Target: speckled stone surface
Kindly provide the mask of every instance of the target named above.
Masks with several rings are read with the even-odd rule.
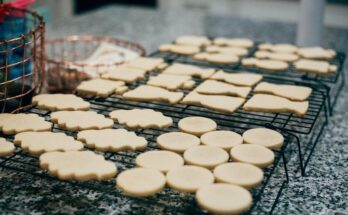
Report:
[[[197,34],[213,36],[230,36],[247,37],[259,41],[286,42],[294,42],[296,26],[294,24],[271,22],[259,22],[231,17],[210,16],[198,11],[184,11],[141,9],[137,8],[107,7],[52,26],[48,24],[47,29],[48,37],[76,34],[84,34],[107,35],[138,41],[150,52],[155,50],[159,44],[174,40],[176,36],[184,34]],[[320,140],[308,165],[306,177],[291,176],[291,182],[285,187],[273,214],[348,214],[348,131],[348,87],[346,86],[342,91],[334,111],[334,116],[329,118],[329,123]],[[94,183],[77,186],[73,183],[68,183],[49,178],[40,178],[32,174],[20,173],[7,169],[0,169],[0,214],[21,214],[25,213],[46,214],[58,213],[63,214],[129,214],[135,211],[145,214],[159,214],[178,213],[179,211],[162,211],[157,209],[151,204],[132,199],[116,198],[109,192],[88,189]],[[343,51],[348,52],[348,29],[325,28],[323,46]],[[274,198],[274,192],[280,184],[272,183],[266,190],[267,194],[253,212],[255,214],[266,214]],[[107,191],[114,190],[114,181],[97,184]],[[296,163],[297,156],[292,156],[289,162],[289,168]],[[34,165],[26,170],[30,172],[41,173]],[[281,168],[276,171],[276,179],[284,176]],[[35,165],[37,161],[33,158],[28,161]],[[173,204],[173,208],[180,208],[180,205]],[[183,215],[189,211],[180,211]],[[189,203],[194,201],[189,197]]]

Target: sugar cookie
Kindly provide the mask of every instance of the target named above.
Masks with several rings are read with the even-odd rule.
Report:
[[[222,112],[231,113],[235,111],[245,102],[245,98],[227,96],[221,95],[205,95],[192,91],[180,102],[183,104],[187,104],[200,106],[216,111]]]
[[[209,53],[205,52],[203,53],[199,53],[195,55],[194,56],[195,59],[200,60],[206,61],[211,63],[224,64],[230,64],[235,63],[239,61],[239,57],[237,55],[229,53]]]
[[[309,104],[308,101],[297,102],[288,100],[288,99],[282,97],[264,94],[255,94],[244,104],[243,109],[249,111],[263,112],[278,113],[285,113],[287,112],[295,114],[301,116],[305,115],[308,109]]]
[[[176,153],[169,151],[165,151],[160,150],[156,151],[151,151],[145,152],[137,156],[135,162],[137,166],[147,168],[154,169],[158,170],[162,172],[167,172],[170,170],[184,165],[184,160],[181,156]]]
[[[190,116],[192,117],[188,117],[181,119],[178,123],[178,125],[179,129],[185,132],[195,135],[199,136],[210,131],[216,130],[217,126],[216,122],[211,119],[203,117],[195,116]]]
[[[296,53],[296,52],[298,49],[298,47],[291,44],[275,44],[263,43],[258,46],[259,49],[262,50],[274,52],[279,53]]]
[[[209,45],[211,42],[207,37],[203,36],[188,35],[184,35],[179,37],[175,40],[176,44],[183,45],[189,45],[196,46]]]
[[[162,190],[165,186],[166,180],[164,174],[159,171],[154,169],[140,168],[133,168],[124,171],[120,173],[116,179],[116,186],[121,190],[122,190],[125,195],[130,196],[137,196],[141,197],[150,196],[154,195]]]
[[[168,132],[170,133],[165,133],[160,135],[157,139],[157,145],[162,149],[163,149],[180,153],[182,153],[187,149],[192,147],[197,146],[200,144],[200,139],[197,137],[193,135],[181,132]]]
[[[100,79],[92,79],[90,80],[84,81],[77,87],[77,91],[82,94],[98,96],[99,97],[106,97],[113,93],[120,87],[124,86],[125,83],[122,81],[115,81]]]
[[[51,130],[52,124],[53,123],[48,122],[42,117],[41,117],[36,114],[28,114],[24,113],[14,114],[1,113],[0,116],[0,129],[4,134],[9,135],[10,135],[26,131],[47,131]]]
[[[176,90],[183,87],[186,82],[191,80],[191,76],[183,75],[162,74],[161,74],[160,74],[156,76],[151,76],[148,81],[147,84],[148,85],[165,88],[165,89],[172,90]]]
[[[197,53],[200,51],[199,47],[190,45],[186,45],[168,44],[164,44],[159,47],[160,52],[161,51],[166,52],[171,52],[176,54],[187,55],[192,55]]]
[[[282,146],[284,141],[284,137],[278,132],[274,130],[266,128],[253,128],[255,129],[250,129],[244,132],[243,135],[243,139],[245,143],[261,145],[271,149],[278,149]]]
[[[230,152],[232,160],[239,162],[247,163],[255,165],[261,168],[264,168],[269,166],[273,163],[275,155],[274,154],[271,150],[263,146],[254,144],[242,144],[232,148]]]
[[[115,90],[115,92],[117,95],[121,95],[128,91],[128,87],[126,86],[122,86],[118,88]]]
[[[4,138],[0,138],[0,157],[3,157],[11,155],[15,150],[15,147],[13,143],[8,141]]]
[[[262,182],[264,175],[262,169],[251,164],[245,163],[235,162],[231,162],[233,163],[225,163],[220,165],[215,168],[213,172],[215,177],[218,182],[227,183],[241,186],[245,188],[250,189],[256,187]]]
[[[254,42],[252,40],[244,38],[215,38],[213,42],[214,44],[222,46],[229,46],[238,47],[249,48],[253,46],[254,44]]]
[[[151,71],[154,70],[165,62],[164,61],[162,58],[161,58],[139,57],[130,61],[125,64],[124,65],[129,68],[134,68],[147,71]]]
[[[146,71],[146,70],[135,68],[123,66],[119,66],[121,67],[112,68],[114,69],[104,72],[106,73],[101,74],[101,78],[106,79],[108,79],[116,81],[122,81],[127,83],[131,83],[137,80],[142,79],[144,78]]]
[[[213,75],[215,71],[215,69],[209,68],[202,68],[195,66],[187,64],[173,63],[175,64],[173,64],[165,69],[162,73],[165,74],[182,75],[186,75],[190,76],[199,77],[203,79],[206,79]]]
[[[297,52],[301,57],[311,59],[329,59],[333,58],[336,54],[336,53],[334,50],[330,49],[324,49],[321,47],[302,47],[298,49]]]
[[[75,95],[71,94],[39,94],[41,95],[34,96],[32,99],[32,103],[38,106],[38,108],[42,109],[46,109],[51,111],[64,110],[88,110],[90,107],[90,103]]]
[[[104,129],[102,130],[92,130],[80,131],[77,135],[77,139],[86,143],[88,147],[93,148],[99,151],[109,151],[116,152],[126,150],[142,150],[146,148],[147,144],[147,140],[143,137],[137,136],[135,132],[131,132],[124,129]]]
[[[221,70],[220,70],[210,77],[210,79],[224,81],[228,83],[240,86],[252,86],[259,82],[263,77],[263,76],[258,74],[244,73],[227,73]]]
[[[202,187],[197,191],[196,195],[196,199],[199,205],[204,209],[211,213],[218,214],[240,214],[247,211],[251,207],[252,203],[252,197],[249,191],[241,187],[236,185],[219,183],[220,184],[212,184]]]
[[[56,112],[51,113],[51,121],[58,124],[60,127],[68,130],[71,131],[85,130],[92,129],[101,129],[110,128],[114,125],[113,120],[107,118],[103,115],[97,113],[93,111],[60,111]]]
[[[171,118],[164,115],[161,112],[155,111],[151,109],[133,109],[131,110],[117,110],[110,112],[109,116],[115,121],[116,121],[121,124],[126,124],[128,127],[133,128],[163,128],[168,127],[172,125],[173,121]]]
[[[257,93],[267,93],[286,98],[291,100],[298,101],[302,101],[307,100],[310,95],[311,95],[312,89],[309,87],[300,86],[283,84],[276,84],[265,82],[261,82],[254,88],[254,92]]]
[[[295,54],[289,53],[276,53],[265,51],[256,51],[254,55],[255,55],[256,58],[261,59],[267,59],[280,61],[291,62],[298,60],[299,56]]]
[[[225,131],[221,130],[219,131],[213,131],[203,134],[200,139],[203,145],[209,145],[219,147],[226,150],[230,150],[231,148],[235,146],[243,143],[243,140],[242,136],[235,132],[231,131]]]
[[[226,83],[214,80],[206,80],[197,87],[194,91],[195,91],[202,94],[219,95],[227,95],[243,97],[243,98],[247,97],[247,96],[251,90],[251,88],[249,87],[242,87],[236,86]]]
[[[246,58],[242,60],[242,65],[245,66],[257,67],[258,68],[267,70],[274,71],[286,70],[288,68],[289,64],[283,61],[273,60],[262,59],[262,60],[254,58]]]
[[[186,81],[183,85],[182,88],[185,89],[192,89],[196,83],[196,82],[192,80],[188,80],[190,81]]]
[[[206,185],[211,184],[214,182],[214,177],[212,173],[208,170],[205,168],[196,166],[186,165],[185,166],[179,167],[171,170],[167,173],[166,177],[168,186],[178,191],[183,192],[195,192],[201,187]]]
[[[220,53],[233,54],[239,56],[244,56],[248,54],[248,50],[246,48],[238,47],[229,47],[215,46],[211,45],[213,46],[207,46],[205,49],[206,52],[211,53]]]
[[[215,146],[205,145],[203,145],[199,146],[191,147],[184,152],[184,158],[186,163],[189,164],[204,167],[210,169],[211,169],[222,163],[224,163],[228,161],[229,157],[228,153],[224,150],[220,148]]]
[[[138,87],[123,94],[123,98],[127,100],[142,101],[163,101],[167,102],[171,104],[175,104],[181,100],[184,94],[181,92],[172,92],[162,88],[158,87],[145,85],[142,85]]]
[[[332,65],[325,61],[313,60],[300,59],[294,63],[295,68],[299,71],[307,72],[311,73],[320,74],[326,74],[337,71],[337,67],[336,65]]]
[[[90,151],[71,151],[67,152],[49,152],[45,153],[40,156],[40,168],[47,169],[50,174],[62,180],[75,180],[79,181],[96,180],[107,180],[114,177],[117,173],[117,169],[114,163],[105,160],[105,158],[101,155],[96,154]]]
[[[22,133],[16,134],[14,139],[14,143],[20,146],[24,150],[34,155],[39,155],[47,152],[58,151],[77,151],[82,150],[84,146],[80,141],[76,141],[72,136],[68,136],[64,133],[42,132],[24,132]]]

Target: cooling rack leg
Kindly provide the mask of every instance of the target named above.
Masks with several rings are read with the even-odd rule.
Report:
[[[339,86],[337,90],[337,92],[331,104],[330,112],[330,116],[332,116],[333,109],[338,99],[338,97],[342,90],[345,84],[345,77],[344,72],[342,72],[341,79],[342,79]]]
[[[274,213],[273,212],[275,208],[278,203],[281,196],[282,192],[284,188],[288,183],[288,181],[284,181],[282,184],[280,189],[279,190],[275,200],[272,206],[270,213],[269,213],[270,215]]]

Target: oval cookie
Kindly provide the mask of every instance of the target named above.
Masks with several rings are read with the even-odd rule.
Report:
[[[182,157],[179,155],[173,152],[167,151],[149,151],[141,154],[137,156],[135,162],[137,166],[147,168],[154,169],[158,170],[162,172],[167,172],[170,170],[184,165],[184,161]]]
[[[255,129],[250,129],[244,132],[243,134],[243,138],[245,143],[261,145],[272,149],[279,149],[282,145],[284,141],[284,137],[278,132],[274,130],[266,128],[253,128]]]
[[[224,150],[218,147],[214,146],[209,146],[205,145],[207,146],[199,146],[193,147],[189,149],[184,152],[184,158],[186,163],[193,165],[195,165],[211,169],[220,164],[228,161],[229,157],[228,153]]]
[[[160,148],[171,151],[182,153],[187,149],[196,146],[200,144],[200,139],[197,137],[193,135],[181,132],[169,132],[171,133],[167,133],[160,135],[157,139],[157,144]]]
[[[243,138],[238,133],[231,131],[212,131],[207,133],[206,133],[201,136],[201,140],[202,144],[207,145],[216,146],[226,150],[230,150],[231,148],[235,146],[243,143]]]
[[[0,157],[4,157],[10,155],[15,151],[15,147],[13,143],[8,141],[4,138],[0,138]]]
[[[188,117],[181,119],[178,123],[178,125],[179,129],[185,132],[195,135],[199,136],[207,132],[211,131],[216,130],[217,126],[216,122],[211,119],[203,117]]]
[[[187,165],[188,166],[184,166],[177,168],[173,169],[168,172],[166,177],[168,186],[169,186],[174,189],[183,192],[194,192],[198,190],[202,186],[210,184],[214,182],[214,177],[212,173],[208,170],[202,167],[193,166]]]
[[[257,166],[261,168],[264,168],[272,164],[274,160],[275,155],[274,154],[271,150],[263,146],[258,145],[254,144],[241,144],[231,149],[230,153],[231,155],[232,160],[240,162],[252,164]]]

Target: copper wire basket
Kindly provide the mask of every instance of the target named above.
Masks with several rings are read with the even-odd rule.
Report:
[[[31,104],[31,99],[34,93],[40,93],[45,76],[44,77],[45,66],[44,62],[45,42],[45,25],[42,17],[35,12],[26,9],[22,9],[7,7],[0,5],[0,8],[2,13],[0,27],[1,34],[0,43],[0,109],[1,113],[6,112],[14,112],[22,108]]]
[[[47,91],[54,93],[62,92],[63,93],[69,93],[74,92],[77,86],[80,82],[91,78],[88,74],[84,72],[84,68],[95,68],[98,72],[98,70],[119,65],[125,62],[124,60],[120,60],[106,64],[81,63],[81,61],[89,57],[99,46],[103,42],[112,44],[132,51],[136,53],[140,56],[144,56],[146,53],[145,49],[140,45],[133,42],[128,41],[105,36],[79,35],[70,36],[48,40],[46,42],[46,58],[47,78],[46,87]],[[70,69],[75,67],[79,67],[79,69]]]

